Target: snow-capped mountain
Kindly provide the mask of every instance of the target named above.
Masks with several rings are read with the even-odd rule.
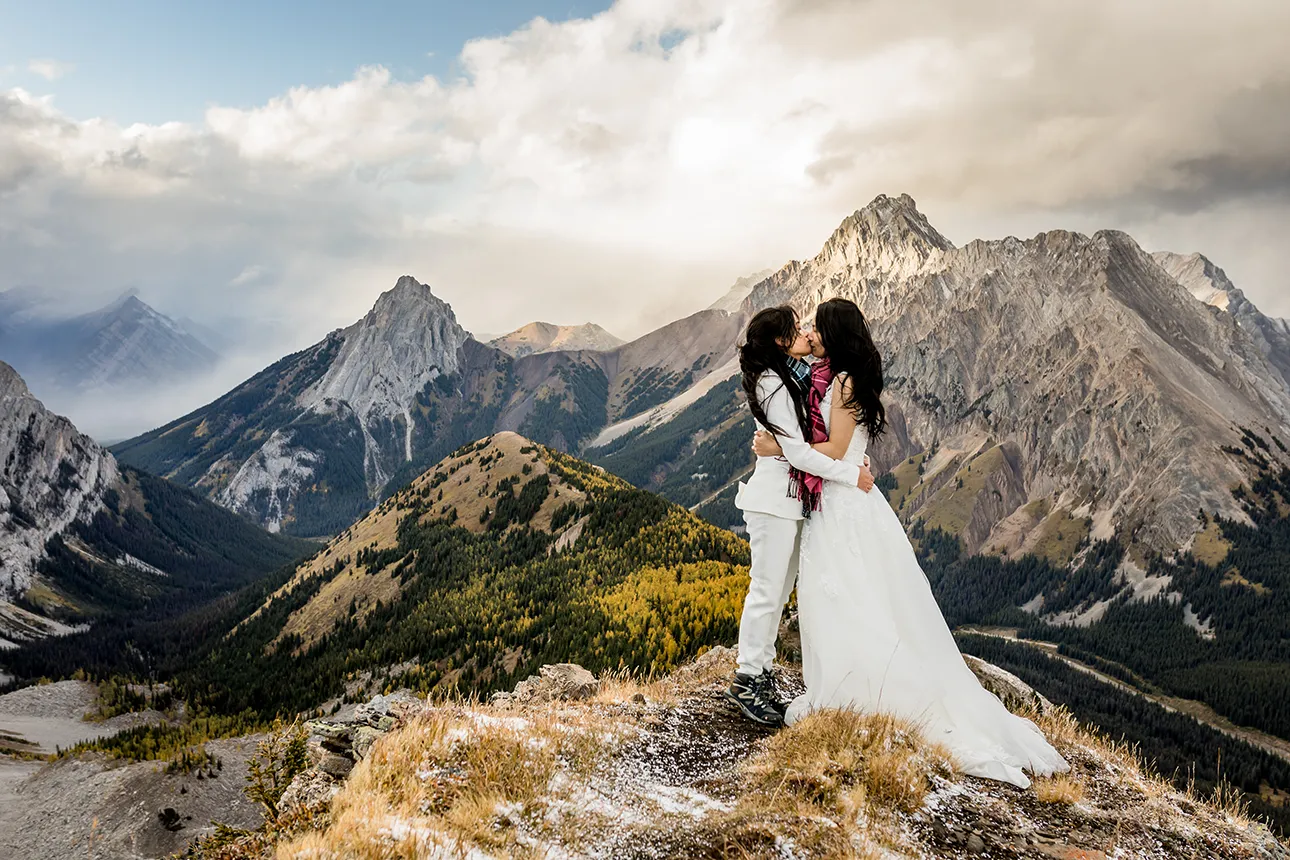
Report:
[[[49,318],[36,310],[31,291],[14,295],[12,291],[0,295],[0,312],[9,322],[0,326],[0,358],[14,366],[30,383],[46,394],[115,388],[137,388],[191,377],[211,370],[219,359],[214,351],[179,324],[149,306],[132,292],[93,312],[66,319]]]
[[[576,326],[561,326],[543,322],[532,322],[514,331],[487,341],[490,345],[515,357],[522,357],[530,354],[555,351],[607,351],[622,345],[624,341],[592,322]]]

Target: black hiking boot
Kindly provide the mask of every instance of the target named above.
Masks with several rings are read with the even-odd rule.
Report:
[[[766,669],[759,675],[753,678],[754,687],[764,702],[779,715],[780,721],[782,724],[788,704],[781,699],[770,669]]]
[[[760,725],[770,727],[780,727],[783,723],[782,713],[776,709],[762,697],[760,677],[737,672],[731,686],[724,692],[725,697],[735,704],[746,718]]]

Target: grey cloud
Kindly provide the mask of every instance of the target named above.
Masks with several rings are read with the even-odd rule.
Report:
[[[1290,65],[1283,43],[1290,7],[1284,0],[1086,0],[786,0],[763,4],[703,0],[621,3],[591,21],[534,24],[504,38],[475,41],[462,50],[460,81],[399,83],[370,68],[338,87],[296,91],[254,111],[212,109],[203,125],[134,136],[68,120],[44,105],[0,92],[0,285],[33,284],[82,310],[135,285],[161,310],[206,321],[232,317],[254,322],[266,361],[353,320],[402,273],[414,274],[450,300],[467,328],[503,331],[538,317],[561,323],[597,322],[626,337],[708,304],[739,275],[814,254],[835,224],[879,193],[911,192],[932,221],[957,242],[1057,228],[1130,230],[1149,249],[1199,250],[1214,258],[1264,310],[1290,316],[1283,234],[1290,220]],[[238,278],[254,265],[263,275]]]

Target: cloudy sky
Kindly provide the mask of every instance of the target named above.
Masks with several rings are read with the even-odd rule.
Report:
[[[838,221],[879,194],[910,193],[935,225],[955,242],[1064,229],[1128,229],[1146,248],[1206,252],[1267,313],[1290,317],[1290,2],[1271,0],[685,0],[310,3],[0,2],[0,288],[33,287],[63,308],[89,308],[132,288],[164,312],[255,335],[251,364],[306,345],[361,315],[403,273],[413,274],[450,301],[468,329],[498,333],[537,318],[565,324],[593,320],[628,338],[712,301],[740,275],[814,255]]]

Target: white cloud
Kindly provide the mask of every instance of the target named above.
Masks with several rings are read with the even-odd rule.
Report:
[[[262,278],[266,273],[264,266],[253,264],[247,266],[233,278],[229,282],[230,286],[237,287],[252,283]]]
[[[382,67],[365,68],[335,87],[298,87],[252,110],[212,106],[201,123],[148,126],[68,118],[45,100],[15,89],[0,95],[0,250],[7,280],[79,294],[134,284],[170,311],[202,318],[235,312],[282,324],[283,341],[259,344],[268,354],[302,346],[359,316],[402,273],[413,273],[450,299],[467,327],[505,332],[537,316],[561,323],[592,319],[628,337],[718,297],[738,275],[814,254],[838,221],[879,193],[912,193],[929,217],[956,241],[1057,228],[1127,227],[1155,247],[1206,251],[1269,312],[1290,316],[1289,252],[1274,238],[1290,224],[1290,64],[1280,37],[1290,26],[1290,4],[1277,0],[1031,2],[932,0],[622,0],[604,14],[557,24],[538,19],[508,36],[470,41],[459,56],[460,78],[399,81]]]
[[[28,62],[28,71],[42,77],[48,81],[55,81],[69,74],[75,70],[75,64],[52,59],[33,59]]]

